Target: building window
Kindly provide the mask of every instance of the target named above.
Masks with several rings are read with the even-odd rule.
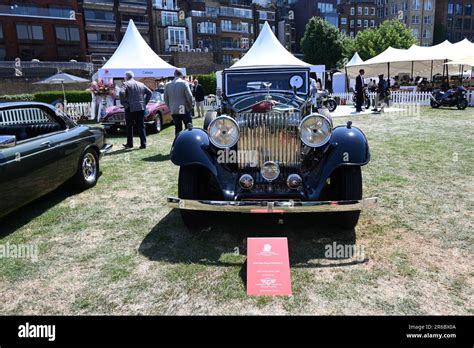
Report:
[[[417,29],[412,29],[412,32],[415,37],[419,39],[419,30]]]
[[[63,41],[76,42],[80,41],[79,27],[73,27],[55,26],[56,35],[56,39],[59,41]]]
[[[185,45],[186,43],[186,37],[185,28],[168,28],[167,35],[168,45],[175,45],[173,46],[180,45]]]
[[[241,38],[241,48],[245,50],[248,50],[250,46],[249,45],[249,40],[250,39],[242,37],[244,38]]]
[[[454,28],[457,29],[461,29],[462,25],[462,18],[456,18],[455,23],[455,24]]]
[[[464,29],[466,30],[470,30],[471,26],[471,19],[466,18],[465,20],[464,18]]]
[[[472,14],[472,4],[465,4],[464,7],[464,14],[467,16],[471,16]]]
[[[88,32],[87,34],[87,38],[89,43],[100,42],[116,42],[115,34],[114,33],[102,32]]]
[[[232,26],[232,22],[229,20],[221,20],[221,29],[224,30],[231,30]]]
[[[224,54],[223,57],[223,64],[231,64],[232,62],[233,56],[228,54]]]
[[[397,8],[397,3],[396,5],[395,3],[391,5],[391,15],[396,15],[398,13]]]
[[[369,8],[367,7],[364,8],[364,13],[365,15],[369,15]]]
[[[448,3],[448,11],[447,11],[449,15],[452,15],[454,12],[454,4],[452,3]]]
[[[358,28],[362,27],[362,21],[361,20],[357,20],[357,27],[360,27]]]
[[[431,11],[433,7],[432,4],[432,0],[425,0],[424,3],[424,10],[427,11]]]
[[[0,61],[4,61],[6,57],[6,52],[5,48],[0,48]]]
[[[334,8],[332,3],[322,3],[322,2],[317,4],[317,8],[319,9],[321,13],[332,13],[334,12]]]
[[[412,9],[415,10],[420,10],[421,6],[420,5],[420,0],[412,0]]]
[[[198,33],[207,34],[216,34],[216,23],[212,22],[199,22],[201,23],[197,23],[197,31]]]
[[[353,38],[354,36],[354,31],[350,31],[350,37]]]
[[[341,33],[345,35],[346,35],[346,30],[345,29],[341,29]]]
[[[160,9],[167,9],[171,10],[176,9],[176,7],[173,0],[154,0],[154,7]]]
[[[370,8],[370,15],[373,16],[375,15],[375,8]]]
[[[375,27],[375,20],[371,20],[370,22],[370,26],[373,27]]]
[[[355,15],[355,8],[353,7],[351,7],[350,13],[351,15]]]
[[[161,14],[161,24],[162,26],[177,25],[178,21],[178,17],[176,12],[162,11]]]
[[[418,15],[413,15],[412,18],[412,24],[417,24],[421,23],[419,21],[420,19]]]
[[[42,40],[44,39],[42,26],[38,25],[21,24],[17,24],[16,27],[17,32],[17,36],[19,40]]]
[[[341,25],[347,25],[347,18],[345,17],[341,17]]]
[[[354,28],[354,20],[350,20],[350,28]]]
[[[432,16],[428,15],[429,16],[424,16],[424,24],[432,24]]]
[[[362,15],[362,7],[358,7],[357,10],[358,15]]]
[[[88,20],[108,21],[113,21],[114,17],[113,12],[94,10],[86,10],[84,11],[85,19]]]
[[[428,29],[423,29],[423,39],[424,37],[426,39],[431,38],[431,31]]]
[[[463,5],[458,3],[455,6],[455,14],[458,15],[462,15],[463,11]]]
[[[367,28],[368,26],[369,21],[368,20],[364,20],[364,27]]]

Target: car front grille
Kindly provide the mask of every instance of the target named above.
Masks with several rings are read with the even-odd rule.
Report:
[[[109,122],[125,122],[125,115],[122,111],[122,113],[117,113],[111,116],[106,120]]]
[[[299,114],[293,113],[242,113],[235,116],[240,129],[240,138],[237,145],[239,153],[238,160],[239,168],[243,169],[249,167],[261,167],[267,161],[273,161],[284,167],[299,167],[301,160],[300,152],[301,142],[298,133],[298,128],[300,120]]]

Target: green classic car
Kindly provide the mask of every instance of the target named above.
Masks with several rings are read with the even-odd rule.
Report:
[[[62,112],[48,104],[32,102],[9,102],[0,104],[0,217],[4,216],[16,209],[55,189],[67,181],[72,181],[79,189],[86,189],[94,186],[98,180],[99,172],[99,160],[104,152],[108,151],[112,145],[105,144],[105,132],[100,128],[78,125]]]

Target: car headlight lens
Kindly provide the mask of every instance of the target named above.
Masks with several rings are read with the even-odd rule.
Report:
[[[221,148],[226,148],[231,147],[235,145],[239,139],[240,133],[239,128],[236,122],[233,118],[226,116],[220,116],[215,119],[209,124],[208,131],[211,143],[215,146]]]
[[[301,122],[299,128],[300,137],[303,143],[308,146],[313,147],[318,147],[323,145],[327,143],[331,137],[332,129],[332,125],[328,118],[322,115],[318,114],[312,114],[305,117]]]

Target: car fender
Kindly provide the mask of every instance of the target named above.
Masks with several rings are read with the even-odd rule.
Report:
[[[210,143],[208,135],[204,130],[197,128],[190,129],[192,130],[186,129],[180,132],[174,141],[171,151],[171,162],[178,166],[199,165],[208,169],[217,179],[218,173],[216,166],[215,161],[210,155],[207,149],[210,147]]]
[[[329,146],[331,147],[317,168],[307,177],[307,184],[315,188],[309,195],[314,198],[319,196],[324,186],[326,181],[337,168],[341,166],[350,165],[362,166],[368,163],[370,159],[370,152],[368,142],[366,136],[359,128],[350,126],[339,126],[334,128],[330,140]]]

